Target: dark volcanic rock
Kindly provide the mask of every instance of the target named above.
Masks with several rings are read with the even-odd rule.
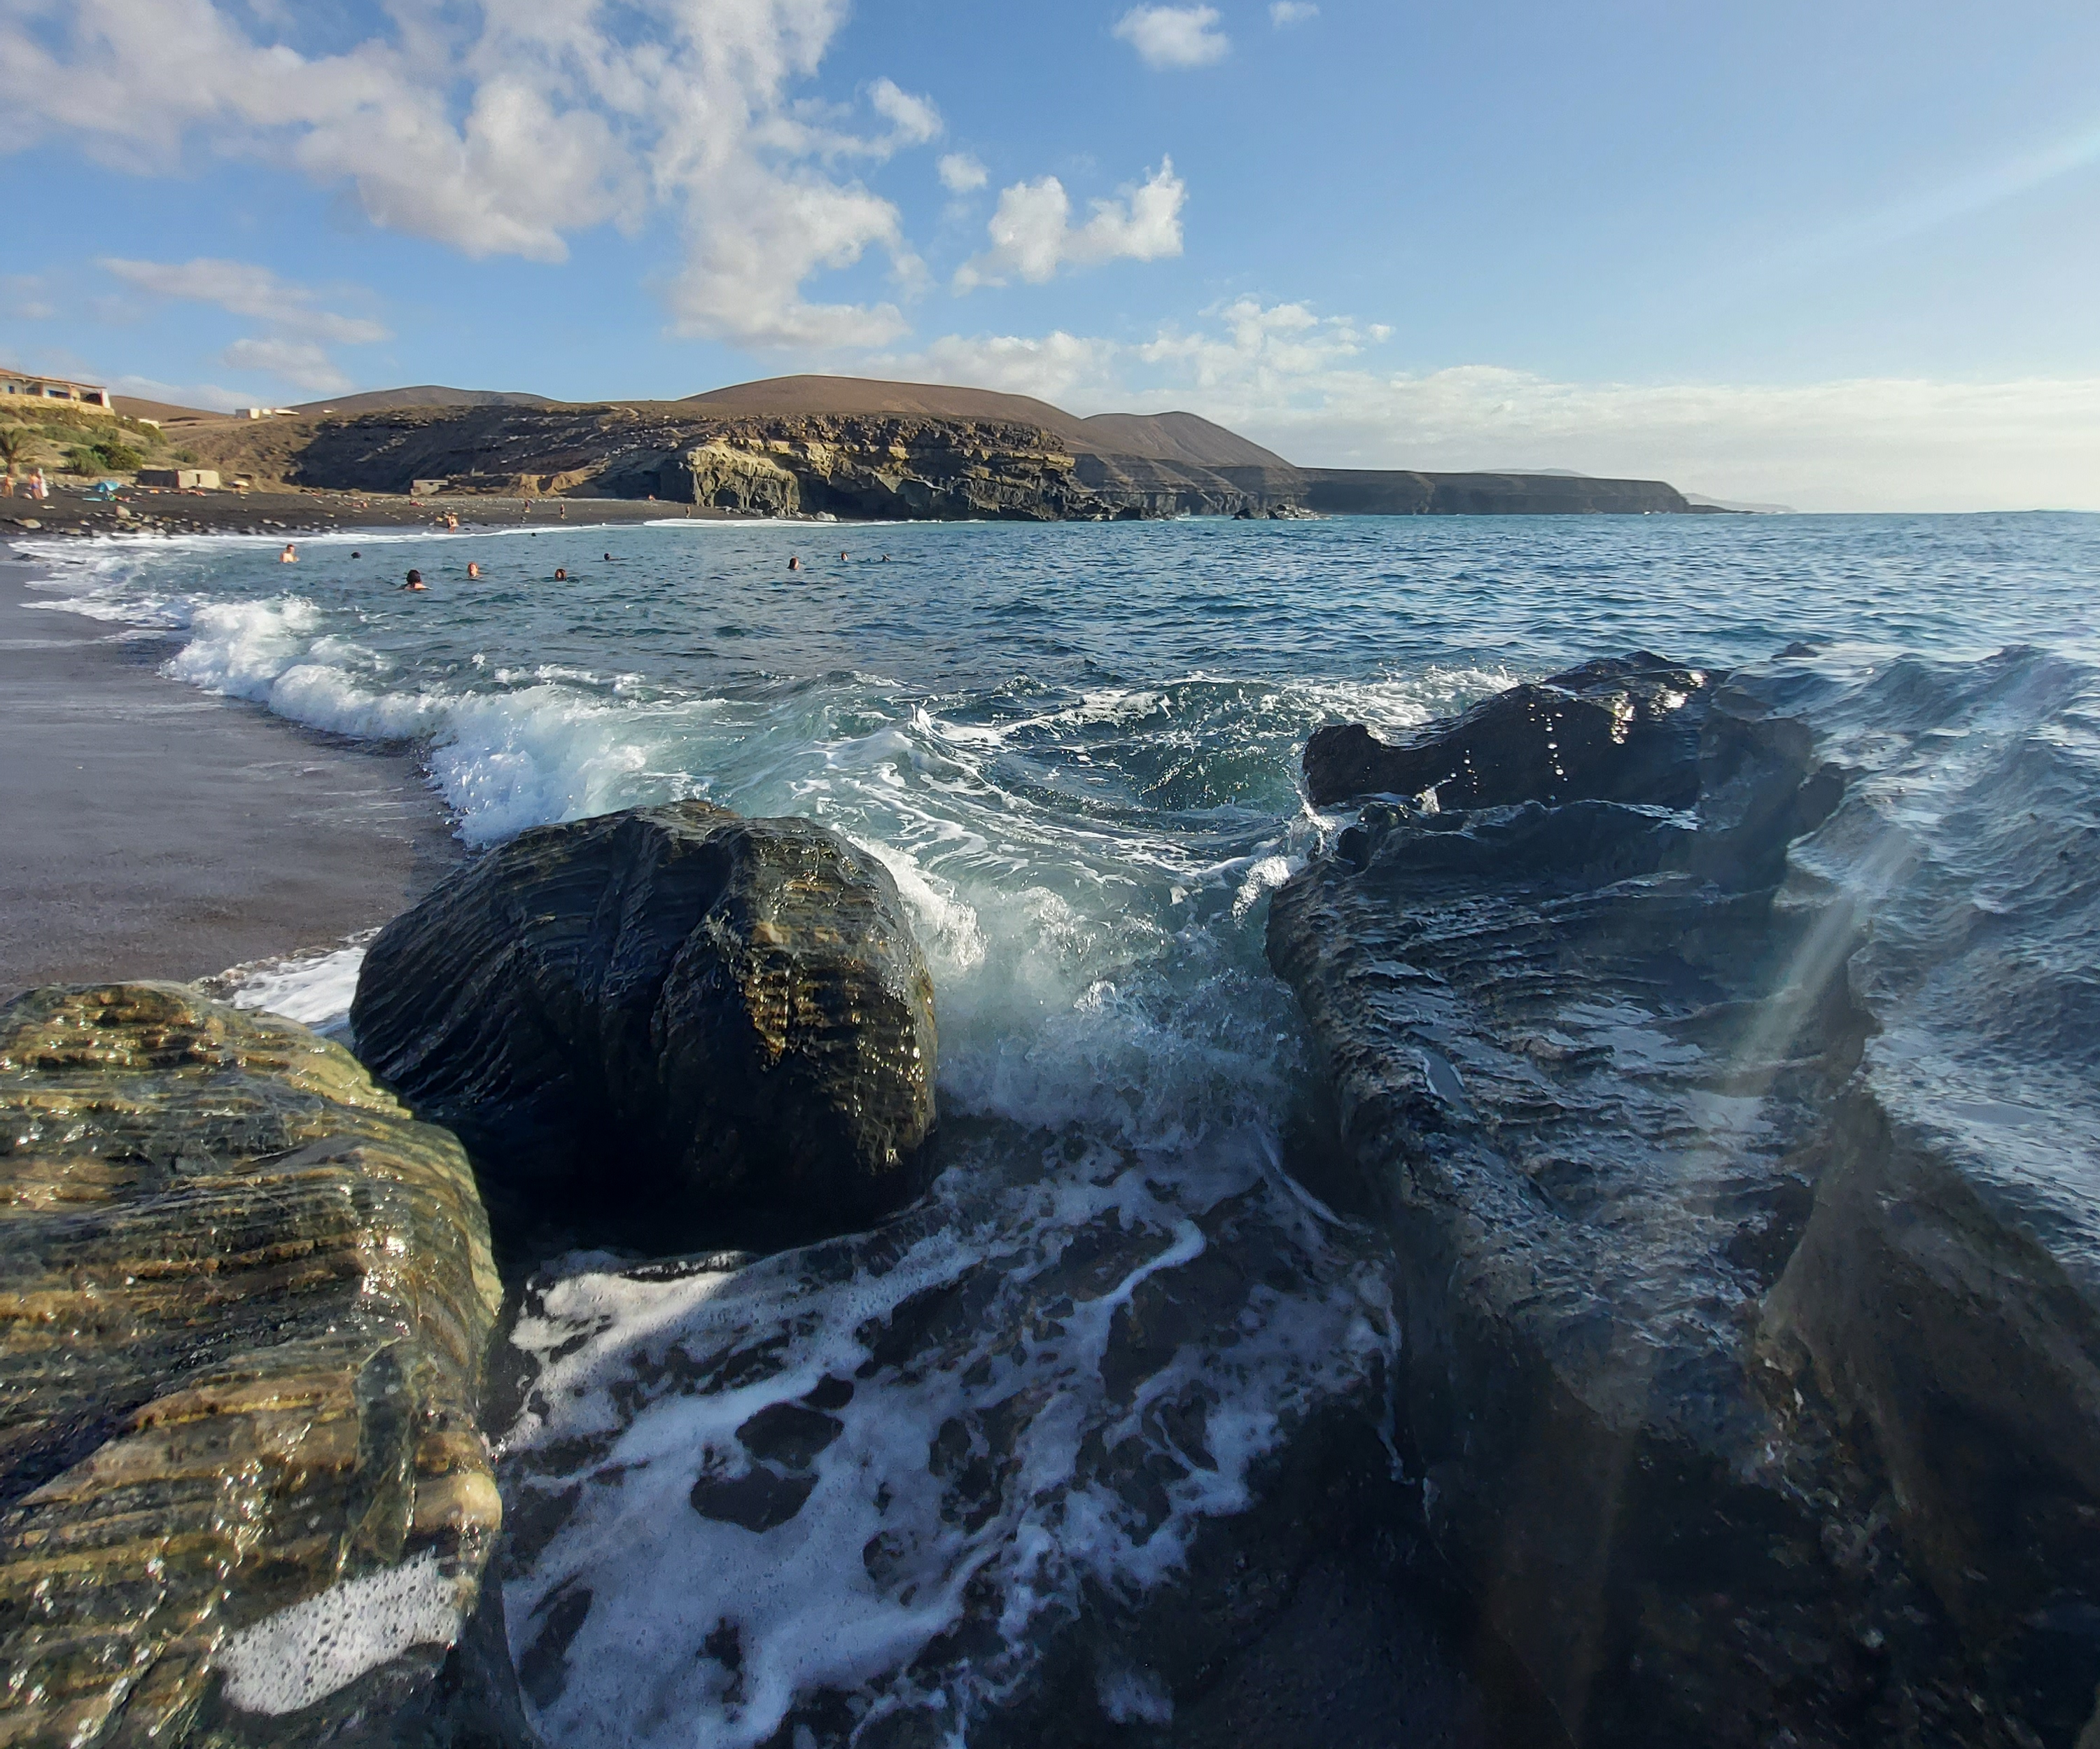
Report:
[[[765,1205],[813,1227],[849,1226],[896,1208],[919,1189],[911,1158],[933,1125],[936,1042],[930,981],[889,874],[874,859],[807,819],[744,820],[702,802],[688,802],[534,829],[464,869],[380,934],[362,968],[351,1018],[364,1058],[420,1111],[456,1127],[473,1152],[500,1226],[640,1215],[649,1249],[677,1249],[679,1223],[723,1207]]]
[[[1722,673],[1689,669],[1641,651],[1627,656],[1604,659],[1495,695],[1455,718],[1432,723],[1398,746],[1382,742],[1360,723],[1324,727],[1312,732],[1303,757],[1308,796],[1317,806],[1375,793],[1412,798],[1434,791],[1439,807],[1459,809],[1528,801],[1562,802],[1586,797],[1682,807],[1691,804],[1698,792],[1695,757],[1700,730]]]
[[[1343,1147],[1396,1238],[1403,1289],[1405,1393],[1432,1538],[1583,1742],[1604,1745],[2083,1742],[2100,1676],[2100,1124],[2099,1120],[2100,751],[2089,671],[2018,651],[1966,667],[1899,661],[1867,675],[1798,661],[1742,672],[1716,691],[1699,748],[1696,814],[1594,798],[1429,814],[1380,805],[1274,899],[1269,954],[1299,995],[1338,1093]]]
[[[1220,1746],[1243,1741],[1251,1687],[1273,1742],[1551,1749],[1558,1734],[1503,1666],[1458,1655],[1468,1624],[1424,1539],[1388,1439],[1392,1325],[1377,1236],[1311,1209],[1288,1182],[1244,1159],[1179,1172],[1149,1159],[1003,1135],[996,1154],[942,1177],[924,1204],[879,1229],[762,1260],[727,1256],[531,1283],[512,1339],[529,1372],[502,1472],[514,1526],[504,1552],[511,1634],[536,1721],[551,1742],[646,1742],[712,1740],[779,1745]]]
[[[291,1024],[204,1000],[181,986],[146,984],[32,990],[0,1010],[0,1739],[10,1744],[496,1744],[527,1742],[505,1663],[478,1657],[476,1601],[501,1517],[475,1400],[499,1292],[467,1160],[452,1136],[411,1119],[343,1050]]]

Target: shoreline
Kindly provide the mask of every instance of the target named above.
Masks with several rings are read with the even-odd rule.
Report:
[[[413,533],[444,528],[448,516],[457,516],[461,528],[583,529],[667,520],[757,521],[724,510],[669,501],[629,499],[498,498],[471,494],[416,500],[404,495],[298,489],[197,492],[127,487],[114,500],[100,501],[75,488],[54,488],[51,499],[0,498],[0,540],[140,534],[308,537],[336,532]]]
[[[198,979],[248,963],[334,947],[412,904],[465,856],[447,813],[410,752],[303,727],[247,702],[196,691],[158,673],[175,643],[168,633],[122,628],[36,604],[48,571],[0,545],[0,805],[9,827],[0,846],[0,1001],[38,984],[137,978]]]

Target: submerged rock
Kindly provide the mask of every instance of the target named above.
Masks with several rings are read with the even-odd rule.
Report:
[[[455,1128],[473,1151],[500,1227],[628,1221],[649,1251],[673,1251],[697,1217],[740,1206],[769,1208],[810,1228],[837,1230],[896,1209],[920,1189],[912,1157],[934,1124],[935,1031],[930,978],[888,871],[828,829],[805,819],[746,820],[697,801],[533,829],[461,871],[377,937],[361,969],[351,1018],[364,1060],[422,1113]]]
[[[737,1255],[570,1274],[529,1287],[513,1340],[526,1376],[502,1470],[514,1526],[504,1557],[511,1640],[535,1720],[550,1741],[671,1746],[1236,1743],[1271,1679],[1291,1685],[1258,1705],[1278,1745],[1328,1743],[1342,1707],[1368,1728],[1352,1742],[1471,1749],[1502,1740],[1547,1749],[1552,1732],[1497,1735],[1515,1690],[1477,1683],[1453,1656],[1441,1592],[1384,1437],[1393,1333],[1378,1243],[1316,1207],[1250,1151],[1196,1168],[1003,1132],[994,1153],[944,1178],[926,1204],[879,1230],[762,1260]],[[1327,1637],[1337,1590],[1365,1611],[1357,1631]]]
[[[144,983],[29,991],[0,1012],[0,1741],[20,1745],[523,1742],[506,1669],[463,1649],[501,1513],[476,1414],[480,1367],[500,1296],[468,1163],[452,1136],[412,1120],[342,1049],[289,1022],[235,1011],[179,986]]]
[[[1318,806],[1370,794],[1413,797],[1432,793],[1444,809],[1593,798],[1674,806],[1688,806],[1697,793],[1695,760],[1698,735],[1722,673],[1684,667],[1645,652],[1593,660],[1568,671],[1498,693],[1455,718],[1433,723],[1397,746],[1380,740],[1361,723],[1316,729],[1305,749],[1304,767],[1308,797]]]
[[[2100,1670],[2100,749],[2089,670],[2015,651],[1984,664],[1846,671],[1807,657],[1741,672],[1714,691],[1696,758],[1626,742],[1594,747],[1582,789],[1630,800],[1533,798],[1438,814],[1378,804],[1273,901],[1271,962],[1297,990],[1339,1096],[1343,1149],[1395,1239],[1401,1279],[1403,1402],[1421,1460],[1429,1534],[1583,1742],[2031,1744],[2086,1742]]]

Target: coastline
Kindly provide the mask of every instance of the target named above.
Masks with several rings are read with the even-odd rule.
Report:
[[[0,550],[0,815],[8,824],[0,840],[0,1000],[34,984],[120,978],[197,979],[245,962],[338,945],[350,934],[383,923],[427,891],[464,854],[411,753],[302,728],[255,705],[200,693],[159,675],[172,640],[33,605],[42,568]]]

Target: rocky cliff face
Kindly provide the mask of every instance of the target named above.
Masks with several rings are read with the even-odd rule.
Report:
[[[241,1014],[170,984],[33,990],[0,1010],[0,1739],[14,1745],[501,1744],[525,1742],[494,1614],[470,1630],[501,1513],[478,1416],[481,1363],[499,1300],[485,1226],[464,1155],[449,1134],[412,1120],[342,1049],[287,1022]]]
[[[1188,515],[1355,514],[1536,514],[1686,512],[1692,506],[1662,484],[1516,475],[1458,475],[1299,469],[1277,460],[1198,462],[1184,456],[1111,453],[1030,424],[915,413],[757,414],[714,409],[705,400],[595,406],[417,405],[341,417],[323,416],[185,439],[220,465],[318,488],[401,492],[419,480],[444,481],[447,492],[653,498],[730,513],[909,519],[1105,519]],[[1266,454],[1235,439],[1218,453]]]
[[[1404,1397],[1432,1537],[1584,1742],[1614,1745],[2088,1744],[2100,1658],[2100,1022],[2091,973],[2100,932],[2100,762],[2089,671],[2025,651],[1967,666],[1900,661],[1866,677],[1804,656],[1691,687],[1648,730],[1586,749],[1581,772],[1527,786],[1566,726],[1552,711],[1490,708],[1392,750],[1414,774],[1473,770],[1511,779],[1437,812],[1399,798],[1375,803],[1273,902],[1269,954],[1299,994],[1339,1099],[1341,1149],[1396,1242],[1403,1313]],[[1551,688],[1602,703],[1610,678],[1592,674]],[[1626,687],[1626,722],[1663,703]]]
[[[320,423],[297,461],[295,479],[302,484],[399,492],[417,479],[443,479],[452,490],[646,498],[757,514],[827,513],[846,517],[1023,519],[1112,517],[1118,506],[1096,498],[1074,482],[1073,459],[1043,432],[1028,427],[911,417],[808,415],[775,419],[708,417],[674,403],[656,408],[408,409]]]
[[[1428,473],[1401,470],[1305,469],[1300,501],[1313,511],[1334,515],[1489,515],[1692,514],[1697,510],[1674,488],[1659,481],[1599,479],[1575,475]]]

